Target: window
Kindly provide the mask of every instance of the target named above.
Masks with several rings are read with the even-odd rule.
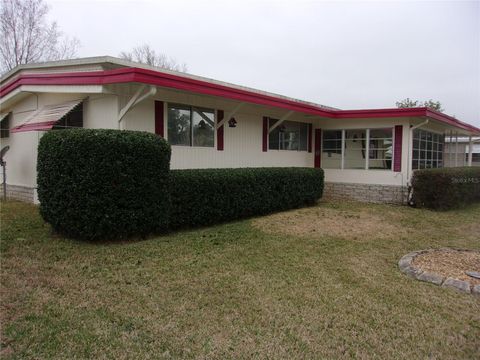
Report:
[[[10,121],[10,112],[9,114],[3,115],[1,116],[4,116],[2,120],[1,118],[0,125],[0,138],[7,138],[9,137]]]
[[[412,164],[412,170],[418,169],[433,168],[443,167],[444,136],[439,134],[434,133],[423,130],[415,129],[413,132]]]
[[[168,104],[168,141],[173,145],[208,147],[214,147],[214,139],[215,119],[214,110],[206,109],[183,105]]]
[[[368,169],[391,169],[392,165],[393,150],[392,131],[391,127],[384,129],[369,129],[369,152]]]
[[[308,145],[308,124],[304,123],[288,121],[285,121],[275,128],[269,135],[269,149],[275,150],[307,151]],[[278,120],[276,119],[269,119],[269,127],[272,127]]]
[[[327,168],[340,169],[342,160],[342,130],[327,130],[323,132],[323,136],[322,159],[322,167]]]
[[[369,129],[339,130],[327,130],[323,132],[322,157],[322,168],[333,169],[375,169],[388,170],[392,169],[393,145],[393,128],[384,128],[382,129]]]
[[[366,130],[345,130],[345,140],[344,163],[344,169],[365,169],[366,165]]]
[[[52,129],[56,129],[56,130],[60,129],[77,128],[83,128],[83,102],[74,107],[71,111],[65,115],[54,125]]]

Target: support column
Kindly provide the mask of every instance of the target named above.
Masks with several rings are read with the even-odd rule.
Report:
[[[455,163],[454,161],[455,167],[458,167],[458,132],[456,132],[456,136],[455,151]]]
[[[470,167],[472,166],[473,154],[473,142],[471,134],[469,137],[469,144],[468,161],[468,166]]]

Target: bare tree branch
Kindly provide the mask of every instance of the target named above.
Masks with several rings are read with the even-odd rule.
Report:
[[[6,71],[11,69],[18,65],[23,64],[41,61],[57,60],[75,57],[80,42],[75,38],[64,37],[58,29],[56,22],[48,23],[46,17],[49,10],[47,5],[41,0],[0,0],[0,70]]]
[[[187,65],[184,63],[179,63],[173,58],[168,58],[165,54],[159,53],[157,54],[149,45],[145,44],[140,46],[135,47],[132,51],[128,52],[120,52],[119,57],[129,61],[132,61],[142,63],[153,66],[181,72],[188,72]]]

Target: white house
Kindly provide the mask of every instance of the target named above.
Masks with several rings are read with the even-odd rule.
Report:
[[[37,148],[40,137],[47,131],[74,127],[140,130],[156,133],[169,141],[172,146],[171,169],[197,168],[272,167],[322,167],[325,171],[326,197],[346,197],[370,201],[403,202],[412,173],[415,169],[444,167],[445,134],[470,138],[480,134],[480,129],[449,116],[426,108],[342,110],[214,80],[126,61],[111,57],[96,57],[19,66],[1,77],[0,93],[1,127],[1,147],[11,146],[4,159],[7,164],[7,190],[10,197],[36,202],[36,168]]]
[[[445,166],[452,167],[465,166],[469,166],[469,159],[471,159],[471,166],[480,166],[480,137],[466,138],[468,137],[458,137],[448,134],[445,139]]]

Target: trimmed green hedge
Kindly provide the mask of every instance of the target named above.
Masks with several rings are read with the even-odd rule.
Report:
[[[441,210],[447,210],[453,208],[461,207],[471,203],[480,201],[480,168],[476,167],[464,167],[460,168],[446,168],[434,169],[416,170],[413,175],[412,181],[413,201],[415,206]]]
[[[305,168],[237,168],[230,169],[171,170],[171,179],[172,183],[171,194],[172,205],[171,209],[170,226],[174,228],[178,228],[212,224],[226,221],[314,204],[322,196],[324,181],[323,169]]]
[[[168,229],[170,203],[169,194],[169,177],[170,147],[166,141],[151,133],[130,131],[83,129],[51,131],[42,136],[38,149],[37,180],[41,216],[58,232],[77,238],[89,239],[120,238],[162,232]]]
[[[158,233],[173,229],[206,225],[313,204],[322,196],[324,175],[322,169],[304,168],[251,168],[231,169],[169,170],[170,147],[165,140],[151,133],[131,131],[81,129],[50,131],[41,138],[38,151],[37,180],[41,215],[57,232],[76,238],[93,240],[102,239],[114,239]]]

